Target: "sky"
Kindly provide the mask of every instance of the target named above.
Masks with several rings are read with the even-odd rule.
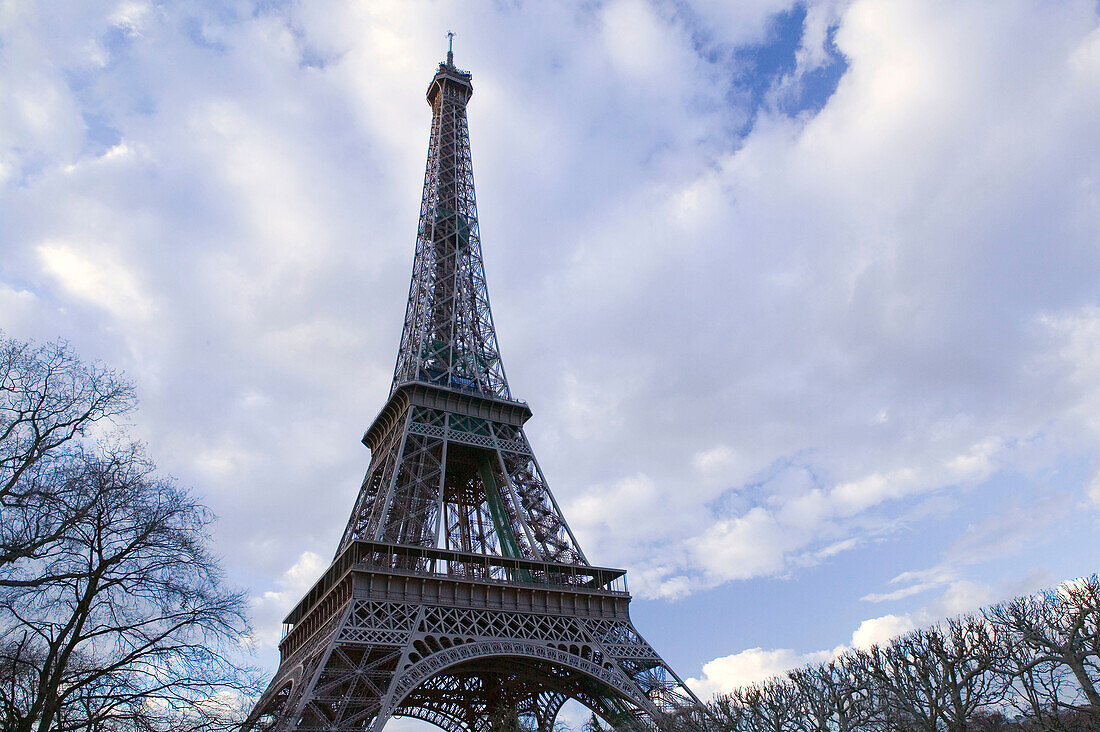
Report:
[[[232,581],[252,597],[257,663],[274,673],[280,619],[329,564],[370,458],[360,438],[388,394],[407,294],[431,115],[423,94],[454,30],[456,64],[473,72],[474,95],[468,109],[486,271],[511,392],[532,405],[527,434],[563,511],[591,562],[628,568],[634,624],[702,696],[1100,568],[1100,28],[1097,0],[814,0],[538,2],[85,2],[0,0],[0,327],[11,338],[70,341],[80,356],[125,370],[141,397],[130,426],[161,465],[219,515],[212,539]]]

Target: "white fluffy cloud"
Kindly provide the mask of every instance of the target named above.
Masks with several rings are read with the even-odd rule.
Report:
[[[832,656],[831,652],[824,652],[800,654],[788,649],[765,650],[760,648],[754,648],[712,660],[703,666],[703,679],[691,678],[686,681],[697,695],[706,698],[716,693],[729,692],[738,687],[765,680],[800,666],[826,661]]]
[[[908,615],[891,615],[863,620],[852,634],[850,645],[841,645],[831,650],[815,651],[802,653],[783,648],[767,650],[757,647],[714,659],[702,665],[702,678],[690,678],[686,681],[699,696],[708,697],[716,693],[727,693],[739,687],[782,675],[786,672],[802,666],[823,663],[853,648],[864,649],[876,644],[880,644],[914,629],[916,625]]]
[[[857,629],[853,632],[851,644],[853,648],[866,649],[872,646],[886,642],[893,638],[904,634],[914,629],[915,625],[908,615],[901,616],[891,614],[862,621]]]
[[[309,589],[316,583],[322,573],[327,567],[327,563],[318,554],[306,551],[276,580],[277,590],[267,590],[253,597],[252,608],[255,640],[272,648],[276,647],[281,637],[281,624],[286,615]]]
[[[853,632],[848,645],[840,645],[830,650],[799,652],[789,649],[765,649],[757,647],[714,659],[702,665],[702,678],[690,678],[686,681],[698,695],[705,698],[717,693],[727,693],[739,687],[766,680],[802,666],[824,663],[852,649],[866,650],[875,645],[884,644],[915,629],[919,625],[929,625],[947,616],[975,609],[988,600],[988,587],[978,594],[972,591],[976,588],[952,586],[945,595],[929,606],[918,611],[915,618],[907,614],[897,615],[891,614],[863,620]]]
[[[104,309],[120,320],[147,320],[152,316],[155,305],[153,301],[118,257],[97,247],[48,242],[37,247],[44,272],[56,279],[69,294]],[[90,257],[83,252],[95,252]]]
[[[796,491],[781,490],[772,470],[761,473],[764,498],[748,499],[737,471],[720,491],[686,486],[652,461],[651,481],[677,488],[658,492],[650,506],[655,513],[692,515],[697,535],[657,537],[659,548],[683,541],[687,581],[674,586],[698,586],[782,571],[841,541],[873,535],[894,523],[904,504],[937,491],[980,484],[1019,466],[1036,439],[1077,440],[1084,425],[1090,451],[1098,438],[1087,404],[1098,383],[1085,336],[1093,306],[1074,306],[1098,294],[1079,272],[1098,268],[1088,229],[1096,226],[1098,148],[1084,121],[1098,119],[1092,58],[1097,24],[1094,7],[1067,6],[1057,13],[1030,3],[963,8],[943,3],[864,2],[842,7],[835,39],[849,66],[826,107],[810,119],[765,113],[737,150],[721,158],[719,175],[707,171],[670,191],[671,201],[708,201],[692,210],[691,232],[706,231],[727,247],[679,247],[680,261],[664,270],[660,316],[699,326],[667,338],[666,352],[707,354],[693,360],[673,359],[654,367],[651,389],[622,405],[626,423],[644,423],[668,407],[657,385],[677,383],[677,408],[708,426],[707,439],[735,445],[757,472],[768,465],[758,457],[796,460],[815,477]],[[609,314],[623,334],[646,332],[656,311],[625,298]],[[678,238],[678,227],[652,216],[629,236],[650,250]],[[646,359],[645,344],[618,339],[592,372]],[[671,431],[662,458],[688,449],[700,433]],[[715,501],[732,514],[698,512],[701,502]],[[1034,537],[1027,531],[1004,537],[1022,547]],[[722,309],[698,293],[721,293]],[[669,287],[694,294],[669,298]],[[622,561],[639,553],[629,544]],[[699,190],[727,193],[703,198]]]
[[[942,612],[1003,594],[1014,574],[1053,571],[1034,512],[1087,524],[1100,504],[1100,337],[1100,139],[1100,20],[1091,1],[964,4],[923,0],[785,1],[667,3],[624,0],[587,7],[402,3],[180,3],[0,4],[0,63],[19,72],[0,75],[0,327],[19,337],[70,337],[81,354],[127,369],[143,397],[137,428],[170,472],[193,484],[221,517],[216,538],[235,578],[257,589],[261,609],[289,603],[289,583],[271,601],[261,590],[303,557],[332,551],[369,457],[357,440],[386,395],[404,306],[429,118],[422,91],[452,29],[458,63],[474,70],[471,130],[494,315],[514,393],[533,404],[529,438],[591,561],[628,566],[638,596],[737,600],[740,588],[763,577],[806,578],[845,562],[878,571],[852,572],[829,592],[880,601],[889,619],[914,615],[924,592],[943,591]],[[769,69],[751,47],[773,41],[776,13],[796,25],[788,65]],[[713,668],[716,679],[800,658],[796,652],[761,651]],[[791,107],[833,65],[844,73],[820,106]],[[767,604],[774,588],[758,583],[752,595]],[[1015,567],[993,566],[1007,556],[1028,557]]]

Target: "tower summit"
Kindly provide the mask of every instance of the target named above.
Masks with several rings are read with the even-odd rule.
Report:
[[[651,729],[673,722],[697,723],[700,703],[631,625],[624,570],[590,566],[557,505],[522,429],[532,411],[511,395],[498,348],[485,279],[475,199],[466,107],[473,93],[471,73],[455,68],[450,43],[446,62],[440,64],[427,90],[432,122],[410,290],[390,395],[362,439],[372,452],[370,465],[332,565],[285,619],[279,670],[248,719],[246,730],[381,730],[390,716],[418,717],[452,732],[490,730],[522,717],[547,732],[567,699],[578,700],[616,728]]]

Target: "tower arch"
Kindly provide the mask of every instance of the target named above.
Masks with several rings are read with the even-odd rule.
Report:
[[[560,682],[550,683],[555,679],[569,678],[571,682],[582,677],[606,692],[603,696],[612,695],[655,720],[661,716],[660,710],[630,678],[619,669],[610,665],[600,666],[577,655],[549,646],[528,641],[486,640],[447,649],[411,664],[400,672],[394,682],[393,696],[387,704],[391,714],[395,714],[409,695],[419,686],[435,676],[447,674],[465,667],[475,667],[482,672],[492,664],[478,663],[489,660],[496,664],[528,660],[535,663],[516,664],[517,669],[521,667],[531,676],[521,682],[528,683],[541,676],[545,684],[531,687],[532,689],[551,688],[563,693],[572,686]],[[570,671],[567,676],[549,673],[552,668]],[[566,696],[585,703],[585,697],[572,695]]]
[[[663,715],[624,673],[597,666],[574,655],[528,643],[486,641],[472,644],[469,655],[447,654],[422,660],[405,670],[394,685],[402,691],[382,712],[381,716],[411,716],[435,723],[435,719],[443,718],[468,730],[476,730],[494,716],[493,712],[485,713],[483,706],[498,713],[533,718],[540,730],[550,731],[562,706],[569,700],[578,701],[616,729],[651,729]],[[461,697],[433,694],[438,689],[454,690],[469,678],[492,679],[492,683],[479,689],[466,686],[466,694]]]

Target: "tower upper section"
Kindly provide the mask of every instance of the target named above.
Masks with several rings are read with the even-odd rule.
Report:
[[[426,94],[432,110],[432,122],[411,285],[391,393],[404,383],[422,382],[503,399],[511,399],[495,335],[484,272],[476,206],[466,107],[473,91],[470,73],[454,67],[452,53],[448,53],[448,62],[440,64]]]

